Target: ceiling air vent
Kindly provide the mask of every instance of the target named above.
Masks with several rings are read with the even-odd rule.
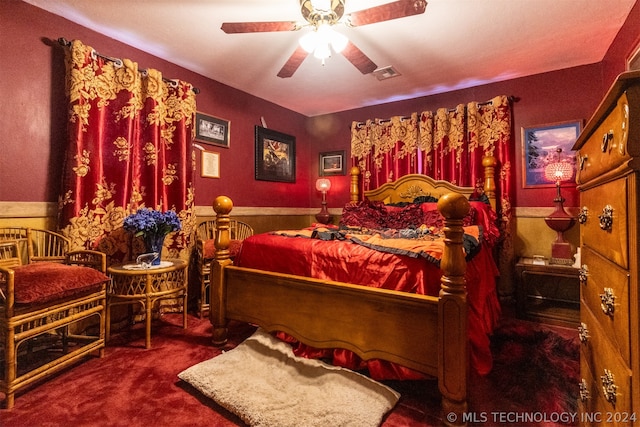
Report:
[[[391,66],[386,66],[388,67],[382,67],[377,69],[373,71],[373,73],[379,81],[380,81],[392,78],[398,76],[402,75],[401,74]]]

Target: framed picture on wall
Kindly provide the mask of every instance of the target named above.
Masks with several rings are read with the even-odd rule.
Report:
[[[572,148],[580,132],[582,121],[578,120],[530,127],[522,127],[523,174],[523,187],[527,188],[538,187],[552,187],[556,184],[546,179],[544,175],[545,167],[550,163],[558,160],[558,147],[562,150],[560,155],[564,160],[573,163],[573,175],[569,181],[575,181],[575,169],[576,159]]]
[[[260,126],[255,126],[255,180],[261,180],[268,181],[289,182],[293,183],[296,179],[296,162],[295,137]]]
[[[345,175],[346,171],[345,158],[345,151],[334,151],[330,152],[324,152],[320,153],[319,158],[319,176],[324,176]]]
[[[204,113],[196,112],[196,129],[195,141],[208,144],[229,148],[230,125],[229,121],[205,114]]]
[[[201,176],[211,178],[220,178],[220,153],[216,152],[202,151],[201,154]]]

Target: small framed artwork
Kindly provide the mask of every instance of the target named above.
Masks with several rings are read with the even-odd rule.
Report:
[[[547,164],[558,161],[558,147],[562,150],[560,154],[563,160],[573,164],[573,175],[570,181],[575,179],[575,169],[576,159],[572,148],[581,130],[581,120],[565,122],[522,128],[523,170],[523,187],[527,188],[538,187],[552,187],[556,185],[545,178],[544,171]]]
[[[255,180],[287,182],[295,182],[296,178],[296,162],[295,137],[260,126],[255,126]]]
[[[202,151],[201,154],[201,176],[209,178],[220,178],[220,153],[216,152]]]
[[[345,151],[334,151],[330,152],[324,152],[320,153],[319,158],[319,176],[324,176],[345,175],[346,171],[345,158]]]
[[[230,122],[226,120],[218,118],[198,112],[196,112],[196,134],[194,139],[199,142],[229,148]]]

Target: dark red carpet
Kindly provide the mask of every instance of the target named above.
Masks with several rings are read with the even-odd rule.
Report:
[[[177,378],[177,374],[188,367],[219,354],[221,350],[210,345],[210,325],[208,320],[190,316],[188,330],[181,329],[181,315],[166,315],[152,325],[152,349],[144,349],[144,324],[138,324],[129,331],[114,335],[103,359],[91,358],[17,395],[15,406],[11,411],[0,410],[0,425],[8,427],[43,426],[243,426],[239,419],[205,398]],[[559,331],[565,338],[545,327],[534,323],[506,320],[494,335],[495,370],[486,377],[470,376],[470,421],[470,425],[490,426],[495,425],[543,425],[539,423],[500,421],[502,417],[513,417],[524,413],[575,411],[578,377],[577,333]],[[440,399],[435,381],[386,382],[402,394],[401,400],[382,424],[386,427],[413,426],[441,426]],[[253,333],[254,327],[235,323],[230,326],[230,349]]]

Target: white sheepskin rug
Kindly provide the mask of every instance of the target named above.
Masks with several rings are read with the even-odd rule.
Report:
[[[184,370],[178,376],[224,408],[237,415],[250,426],[262,427],[335,426],[356,427],[379,426],[385,414],[394,407],[400,396],[396,391],[365,376],[350,370],[295,356],[289,346],[259,328],[254,334],[234,349]]]

